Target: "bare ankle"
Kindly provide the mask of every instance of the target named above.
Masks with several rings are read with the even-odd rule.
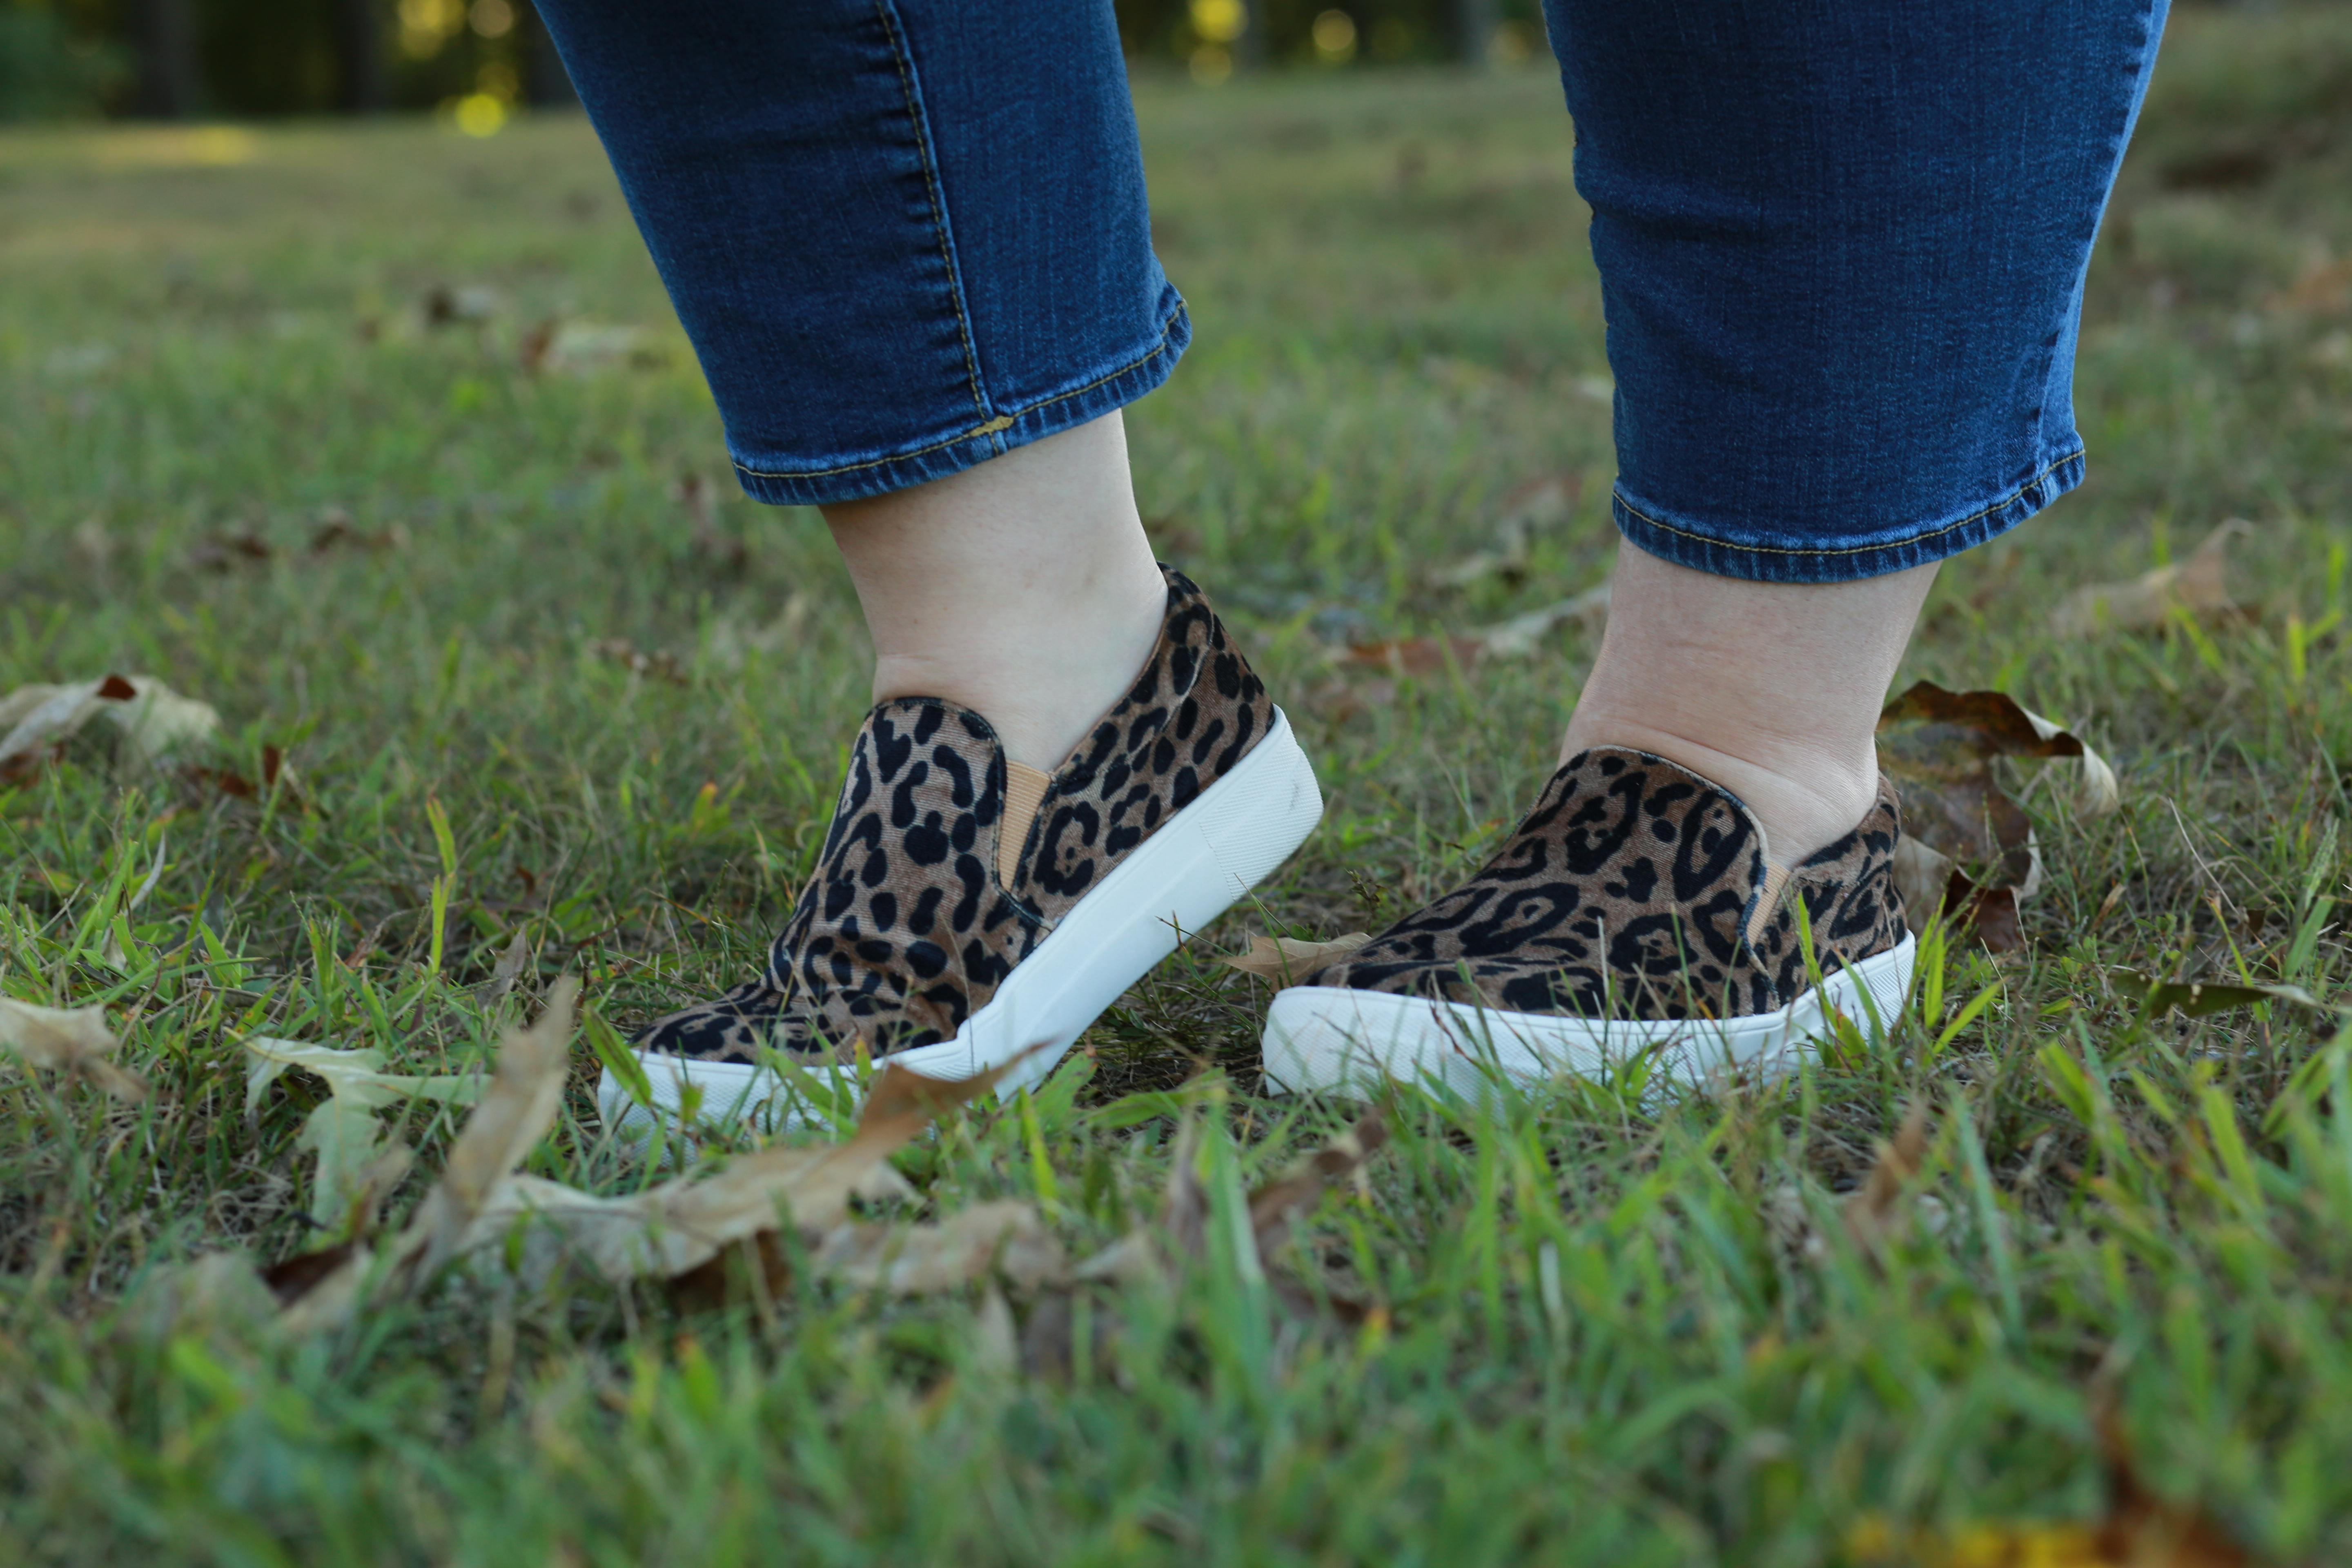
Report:
[[[1728,736],[1710,743],[1634,720],[1579,711],[1562,743],[1561,760],[1591,748],[1612,746],[1647,752],[1680,764],[1738,797],[1757,818],[1766,835],[1768,858],[1775,863],[1792,866],[1850,832],[1868,812],[1875,796],[1877,772],[1874,754],[1846,757],[1799,743],[1749,745]]]

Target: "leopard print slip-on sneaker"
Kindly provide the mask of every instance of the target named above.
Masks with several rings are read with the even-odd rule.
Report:
[[[651,1024],[634,1042],[661,1110],[675,1110],[688,1084],[699,1087],[704,1115],[762,1114],[785,1089],[763,1052],[825,1069],[852,1060],[859,1049],[934,1077],[961,1079],[995,1067],[1043,1042],[1002,1090],[1041,1079],[1081,1031],[1132,983],[1275,870],[1318,821],[1322,805],[1309,761],[1196,585],[1165,567],[1170,590],[1161,637],[1127,694],[1053,774],[1012,763],[982,715],[938,698],[898,698],[876,706],[860,730],[819,862],[758,979]],[[607,1071],[599,1096],[609,1124],[642,1125],[647,1115]]]
[[[1569,759],[1501,851],[1467,883],[1275,996],[1263,1041],[1265,1070],[1272,1087],[1297,1090],[1364,1087],[1385,1076],[1435,1079],[1472,1093],[1498,1069],[1522,1082],[1565,1073],[1592,1076],[1650,1052],[1652,1079],[1702,1083],[1727,1071],[1784,1072],[1835,1010],[1867,1028],[1870,1009],[1890,1020],[1907,994],[1915,951],[1891,871],[1899,832],[1896,795],[1882,775],[1874,805],[1852,832],[1789,869],[1769,864],[1762,828],[1740,800],[1684,767],[1645,752],[1599,747]],[[1795,904],[1801,898],[1822,984],[1811,984]]]

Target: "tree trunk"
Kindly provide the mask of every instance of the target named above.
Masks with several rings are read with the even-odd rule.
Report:
[[[383,111],[388,105],[385,63],[385,19],[376,0],[335,0],[334,19],[341,81],[341,107],[347,114],[366,115]]]
[[[199,80],[196,58],[194,18],[190,0],[136,0],[133,15],[138,63],[134,111],[144,118],[173,120],[187,118],[195,111]]]

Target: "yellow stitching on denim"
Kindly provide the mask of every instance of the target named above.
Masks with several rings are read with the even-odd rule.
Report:
[[[977,407],[984,413],[989,405],[982,388],[976,356],[964,309],[959,272],[948,232],[926,123],[922,116],[902,37],[894,21],[887,0],[875,0],[875,10],[891,47],[907,102],[911,129],[915,136],[943,263],[946,267],[967,368],[967,378]]]
[[[739,461],[732,464],[737,472],[756,479],[809,479],[882,467],[916,458],[1008,428],[1026,415],[1083,395],[1138,369],[1164,352],[1166,341],[1178,319],[1185,314],[1185,307],[1181,300],[1161,329],[1150,350],[1083,386],[1049,397],[962,433],[893,457],[816,470],[764,470],[753,468]]]
[[[1748,544],[1738,544],[1683,529],[1647,515],[1626,500],[1622,491],[1612,488],[1612,500],[1643,521],[1664,531],[1726,550],[1796,556],[1854,554],[1898,549],[1950,532],[2015,502],[2027,490],[2034,488],[2057,469],[2084,458],[2085,448],[2079,448],[2055,461],[2003,499],[1962,518],[1898,542],[1846,547],[1824,547],[1802,550]]]

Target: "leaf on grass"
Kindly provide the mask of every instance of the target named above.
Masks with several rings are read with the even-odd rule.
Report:
[[[978,1203],[940,1222],[909,1225],[852,1223],[834,1227],[815,1251],[813,1262],[822,1271],[846,1283],[898,1295],[934,1294],[994,1277],[1026,1291],[1066,1279],[1068,1261],[1033,1204],[1019,1199]]]
[[[687,473],[672,488],[672,494],[688,514],[692,525],[689,537],[689,549],[698,557],[727,575],[740,575],[749,565],[750,551],[744,541],[726,531],[718,521],[716,488],[702,473]]]
[[[1921,1169],[1931,1140],[1928,1110],[1924,1101],[1914,1101],[1892,1141],[1879,1142],[1872,1169],[1862,1185],[1847,1197],[1841,1210],[1849,1236],[1866,1255],[1878,1256],[1902,1216],[1907,1187]]]
[[[1222,963],[1232,968],[1281,985],[1292,984],[1295,978],[1356,951],[1371,940],[1367,932],[1349,932],[1324,942],[1252,935],[1246,952],[1222,956]]]
[[[508,1030],[501,1038],[494,1074],[452,1147],[440,1179],[412,1217],[396,1254],[399,1268],[427,1279],[458,1253],[499,1184],[507,1178],[553,1124],[561,1106],[579,981],[569,974],[557,982],[539,1019],[529,1027]]]
[[[405,531],[396,526],[375,530],[361,528],[342,508],[331,506],[321,510],[308,546],[309,552],[314,558],[345,549],[357,549],[375,553],[403,547],[409,542]]]
[[[2106,1514],[2095,1532],[2093,1543],[2097,1553],[2086,1562],[2128,1568],[2248,1568],[2252,1560],[2224,1528],[2201,1509],[2172,1503],[2153,1491],[2139,1477],[2128,1441],[2111,1404],[2103,1400],[2096,1413],[2096,1425],[2108,1490]]]
[[[487,980],[474,988],[474,999],[478,1006],[486,1009],[493,1007],[507,996],[530,961],[531,951],[527,929],[519,925],[512,940]]]
[[[2086,817],[2114,810],[2120,800],[2116,777],[2105,760],[2056,723],[2023,709],[2005,694],[1992,691],[1953,692],[1922,680],[1885,706],[1877,723],[1879,765],[1902,788],[1904,837],[1897,847],[1894,872],[1912,928],[1920,931],[1939,909],[1998,952],[2021,947],[2015,906],[2038,891],[2041,866],[2035,834],[2021,807],[2000,787],[1991,763],[1999,755],[2074,760],[2077,765],[2076,811]]]
[[[1456,667],[1467,673],[1486,651],[1475,637],[1452,636],[1377,640],[1349,645],[1337,658],[1342,668],[1385,670],[1395,675],[1419,678]]]
[[[1571,624],[1589,634],[1598,634],[1606,625],[1612,596],[1612,584],[1604,583],[1596,587],[1474,632],[1471,636],[1487,658],[1521,658],[1530,655],[1559,627]]]
[[[2109,980],[2117,993],[2141,1004],[2151,1018],[2173,1011],[2188,1016],[2202,1016],[2229,1008],[2267,1002],[2284,1003],[2321,1014],[2330,1010],[2302,986],[2282,984],[2194,983],[2159,980],[2132,972],[2112,972]]]
[[[1255,1238],[1263,1256],[1271,1256],[1288,1241],[1295,1220],[1312,1210],[1325,1191],[1332,1185],[1360,1181],[1364,1166],[1389,1141],[1384,1117],[1376,1110],[1362,1117],[1345,1132],[1257,1189],[1249,1198],[1248,1208]]]
[[[645,329],[633,325],[548,320],[525,333],[518,349],[524,369],[535,374],[545,371],[582,375],[624,364],[635,368],[659,368],[667,358],[651,343]]]
[[[290,1068],[299,1068],[325,1080],[330,1097],[310,1112],[295,1147],[318,1154],[310,1213],[317,1225],[331,1232],[347,1231],[349,1217],[366,1194],[364,1173],[386,1148],[376,1113],[383,1109],[419,1098],[457,1104],[471,1102],[483,1089],[479,1074],[417,1076],[383,1072],[383,1053],[376,1047],[342,1048],[264,1037],[247,1037],[242,1043],[251,1058],[247,1079],[247,1114],[254,1114],[268,1087]]]
[[[176,749],[210,740],[218,731],[218,714],[207,704],[181,696],[152,677],[111,674],[72,685],[27,685],[0,699],[0,778],[27,770],[96,718],[103,718],[123,735],[131,757],[151,763]]]
[[[2251,522],[2232,518],[2217,526],[2187,558],[2150,571],[2129,582],[2088,585],[2067,595],[2052,613],[2052,628],[2059,637],[2082,637],[2116,630],[2149,630],[2163,626],[2178,611],[2199,616],[2225,616],[2238,608],[2227,590],[2226,551],[2231,539],[2254,531]]]
[[[229,572],[238,566],[268,562],[275,554],[273,547],[258,534],[248,530],[228,534],[212,533],[200,538],[188,552],[188,565],[194,570],[217,574]]]
[[[142,1078],[116,1065],[110,1058],[120,1039],[106,1026],[102,1006],[60,1009],[0,997],[0,1045],[33,1067],[61,1072],[89,1082],[119,1099],[134,1101],[145,1098],[149,1087]]]
[[[1525,574],[1535,536],[1559,527],[1572,516],[1581,492],[1582,476],[1575,472],[1548,474],[1519,484],[1503,497],[1492,531],[1492,545],[1430,573],[1427,580],[1437,588],[1462,588],[1493,575],[1514,579]]]
[[[1387,1141],[1385,1122],[1376,1112],[1359,1121],[1349,1131],[1265,1184],[1246,1199],[1247,1234],[1239,1241],[1246,1255],[1234,1260],[1238,1268],[1265,1276],[1275,1309],[1296,1321],[1361,1321],[1369,1307],[1327,1281],[1314,1289],[1284,1266],[1277,1255],[1286,1246],[1298,1219],[1311,1212],[1329,1185],[1358,1179],[1365,1163]],[[1208,1259],[1212,1198],[1199,1173],[1202,1120],[1194,1113],[1181,1124],[1156,1224],[1138,1227],[1079,1264],[1070,1274],[1075,1284],[1173,1282]],[[1067,1377],[1079,1352],[1072,1340],[1077,1317],[1066,1290],[1042,1299],[1024,1335],[1024,1357],[1030,1368],[1055,1378]],[[1099,1333],[1087,1353],[1099,1358],[1108,1347]]]
[[[877,1201],[914,1195],[886,1161],[941,1113],[991,1089],[1031,1053],[969,1079],[932,1079],[889,1062],[870,1088],[858,1129],[850,1141],[837,1145],[773,1147],[732,1158],[715,1170],[707,1163],[630,1198],[602,1198],[538,1178],[509,1176],[478,1208],[457,1250],[484,1268],[510,1268],[533,1287],[567,1269],[581,1268],[615,1285],[635,1279],[677,1279],[714,1263],[730,1248],[790,1226],[815,1238],[847,1221],[852,1198]]]

